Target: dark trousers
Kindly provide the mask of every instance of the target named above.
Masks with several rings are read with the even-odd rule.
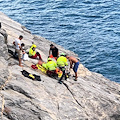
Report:
[[[42,59],[40,54],[36,54],[33,56],[31,56],[31,58],[36,59],[38,56],[41,61]]]
[[[47,70],[47,75],[51,77],[53,77],[57,76],[56,71],[57,70],[51,70],[53,71]]]
[[[59,78],[59,82],[62,81],[62,80],[64,76],[66,81],[67,77],[65,71],[65,67],[59,67],[62,72],[62,75],[60,79]]]

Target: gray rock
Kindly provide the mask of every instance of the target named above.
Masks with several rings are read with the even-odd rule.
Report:
[[[57,80],[49,77],[42,73],[38,69],[37,71],[32,69],[31,66],[33,63],[37,63],[37,61],[31,60],[23,63],[24,67],[22,68],[18,66],[18,61],[11,57],[11,55],[7,53],[8,46],[13,49],[12,41],[20,35],[24,36],[23,42],[25,43],[27,47],[30,47],[33,41],[36,45],[37,43],[37,48],[40,52],[44,60],[46,60],[48,55],[49,46],[52,42],[49,41],[39,36],[33,35],[24,27],[18,23],[12,20],[2,13],[0,13],[0,20],[3,21],[3,27],[9,35],[8,36],[8,45],[5,44],[5,40],[4,35],[0,34],[0,55],[1,53],[0,60],[0,85],[2,89],[0,89],[0,106],[4,105],[4,111],[3,118],[1,115],[1,119],[6,120],[120,120],[120,85],[105,78],[100,74],[95,73],[91,72],[80,63],[78,73],[79,74],[78,81],[74,81],[72,76],[66,81],[63,82],[63,84],[59,84]],[[21,72],[22,70],[26,70],[32,74],[36,74],[41,76],[42,81],[35,81],[23,76]],[[55,46],[59,48],[60,52],[64,52],[77,57],[76,54],[68,50],[66,50],[62,47],[53,43]],[[1,96],[5,96],[3,100]],[[0,111],[3,109],[1,107]],[[70,72],[73,74],[73,71]]]
[[[6,45],[8,43],[7,38],[8,36],[5,30],[1,28],[0,29],[1,36],[2,34],[4,37],[4,41]]]

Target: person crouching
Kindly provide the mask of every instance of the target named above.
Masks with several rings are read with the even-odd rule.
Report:
[[[35,51],[36,47],[36,46],[37,45],[33,44],[30,49],[29,52],[29,57],[35,59],[36,59],[38,56],[41,61],[42,59],[40,53]]]
[[[48,60],[46,64],[47,74],[47,75],[51,77],[55,77],[56,74],[57,76],[56,72],[57,64],[50,58],[48,58]]]
[[[67,76],[65,72],[65,66],[68,66],[67,59],[65,53],[61,53],[60,57],[57,59],[57,64],[60,69],[63,73],[61,77],[58,82],[58,83],[62,84],[62,80],[64,76],[66,81],[67,80]]]

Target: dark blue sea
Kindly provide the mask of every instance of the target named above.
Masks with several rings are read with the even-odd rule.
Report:
[[[67,49],[71,50],[78,54],[82,64],[90,70],[94,72],[101,73],[106,77],[113,81],[120,82],[120,0],[0,0],[0,10],[14,20],[20,23],[25,26],[33,33],[41,36],[62,46]]]

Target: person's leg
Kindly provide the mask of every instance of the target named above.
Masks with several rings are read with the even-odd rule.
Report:
[[[36,55],[40,58],[38,59],[42,60],[41,56],[39,52],[36,52]]]
[[[48,76],[51,76],[51,73],[48,69],[47,72],[46,72]]]
[[[53,76],[56,77],[58,77],[58,73],[57,75],[56,70],[53,71]]]
[[[62,80],[65,74],[65,71],[62,71],[63,73],[60,79],[59,78],[59,83],[62,83]]]
[[[37,54],[33,55],[35,56],[31,56],[31,58],[36,59],[37,58]]]
[[[40,53],[38,56],[41,61],[42,59]]]
[[[56,75],[56,71],[54,69],[53,71],[47,70],[47,75],[51,77],[55,77]]]
[[[13,53],[14,58],[18,59],[18,50],[16,48],[14,53],[14,55]]]
[[[75,64],[73,68],[73,70],[75,74],[75,81],[77,81],[77,72],[79,64],[79,62],[75,63]]]
[[[65,73],[65,68],[60,68],[62,71],[62,75],[60,79],[59,80],[60,85],[62,82],[63,77],[66,76]]]
[[[22,67],[24,66],[20,65],[23,63],[20,61],[22,61],[20,57],[19,59],[19,66]]]
[[[65,80],[67,80],[67,74],[65,72],[65,76],[64,74],[65,77]]]
[[[75,72],[75,81],[77,81],[77,72]]]
[[[22,55],[22,51],[21,50],[17,50],[18,54],[19,62],[19,66],[22,67],[23,67],[22,64],[21,60],[22,61],[21,59]]]

